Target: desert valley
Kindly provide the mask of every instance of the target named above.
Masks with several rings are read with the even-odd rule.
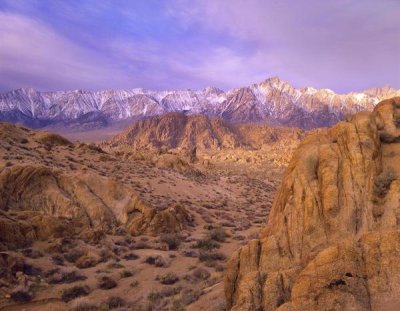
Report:
[[[400,311],[400,66],[400,2],[396,0],[297,0],[145,0],[0,0],[0,311]]]
[[[349,115],[339,110],[334,115],[347,118],[331,128],[304,129],[265,122],[234,122],[225,118],[189,112],[169,112],[151,116],[142,116],[110,139],[106,134],[110,128],[92,120],[72,129],[52,124],[61,134],[41,129],[31,129],[27,125],[0,124],[1,203],[0,228],[1,265],[0,302],[1,310],[189,310],[324,310],[327,304],[338,310],[350,306],[355,310],[379,310],[386,303],[388,311],[397,300],[398,255],[398,191],[397,187],[400,102],[398,98],[376,103],[380,98],[360,104],[354,108],[377,106],[372,110]],[[255,112],[240,101],[234,105],[251,120]],[[27,112],[9,105],[5,115],[21,115]],[[9,103],[12,92],[2,96],[3,107]],[[81,133],[89,133],[86,141],[77,141],[76,136],[86,137]],[[303,108],[303,118],[310,119],[309,112]],[[36,100],[30,108],[35,111],[40,102]],[[277,95],[279,99],[285,95],[282,89]],[[298,100],[294,105],[305,107]],[[268,100],[261,103],[268,108]]]
[[[47,308],[62,310],[90,308],[95,309],[121,307],[136,310],[224,310],[225,304],[223,281],[226,261],[235,250],[257,236],[266,221],[275,192],[291,154],[305,134],[304,130],[292,128],[274,128],[264,125],[232,125],[223,120],[176,112],[148,118],[137,122],[111,139],[96,143],[72,142],[58,134],[5,123],[1,124],[2,197],[1,233],[3,281],[2,309],[18,310],[22,306],[27,309],[40,310]]]

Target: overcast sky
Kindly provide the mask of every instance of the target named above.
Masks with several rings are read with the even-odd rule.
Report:
[[[329,88],[340,93],[387,85],[400,88],[400,1],[396,0],[220,0],[167,0],[163,1],[141,0],[132,1],[104,0],[0,0],[0,90],[8,90],[22,87],[32,87],[43,90],[90,89],[126,89],[140,87],[155,89],[170,89],[203,88],[210,85],[225,89],[256,83],[276,75],[297,87],[312,86],[318,88]]]

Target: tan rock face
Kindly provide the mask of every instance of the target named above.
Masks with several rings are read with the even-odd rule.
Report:
[[[216,150],[217,149],[230,149],[239,147],[252,148],[259,148],[263,145],[285,140],[290,143],[297,140],[304,135],[304,131],[296,128],[287,128],[271,127],[259,124],[231,124],[220,118],[212,118],[202,115],[192,115],[188,116],[182,113],[175,112],[138,121],[113,138],[109,141],[104,143],[103,146],[108,147],[127,146],[139,149],[145,148],[152,149],[159,149],[164,148],[173,149],[178,148],[188,150],[195,148]]]
[[[0,168],[0,250],[4,249],[24,247],[32,241],[42,239],[55,238],[77,234],[90,235],[90,230],[107,232],[121,225],[133,234],[157,234],[161,232],[178,232],[190,222],[190,216],[183,207],[172,207],[160,212],[142,200],[133,189],[109,176],[102,176],[95,172],[84,170],[69,170],[64,166],[54,167],[47,161],[33,163],[28,157],[25,163]],[[59,135],[45,132],[36,132],[6,124],[0,124],[0,143],[8,140],[13,144],[6,148],[15,148],[16,142],[22,142],[23,146],[29,142],[37,144],[34,148],[28,149],[31,157],[37,156],[34,150],[45,148],[50,160],[52,153],[51,149],[58,145],[69,149],[77,160],[85,151],[106,156],[98,150],[85,149],[77,147]]]
[[[359,113],[346,122],[341,122],[331,129],[321,130],[305,139],[294,155],[273,205],[268,222],[259,239],[251,242],[236,253],[229,262],[226,276],[225,289],[229,309],[236,310],[395,310],[400,302],[400,265],[398,259],[400,248],[400,203],[400,143],[400,97],[380,102],[372,113]]]
[[[169,113],[164,115],[154,117],[136,122],[130,127],[120,134],[114,137],[110,143],[114,145],[127,144],[136,148],[160,148],[164,147],[171,148],[191,148],[195,147],[216,149],[221,147],[228,148],[236,147],[240,145],[240,141],[238,136],[226,122],[221,119],[215,118],[209,118],[203,115],[198,115],[188,116],[182,113]]]
[[[177,205],[159,212],[147,213],[142,213],[142,215],[134,219],[129,223],[128,227],[130,232],[135,235],[143,233],[154,235],[158,235],[162,233],[177,233],[181,231],[191,224],[193,220],[192,216],[187,212],[185,208],[179,205]]]

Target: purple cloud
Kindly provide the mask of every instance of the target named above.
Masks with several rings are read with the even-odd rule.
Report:
[[[400,10],[400,2],[392,0],[376,1],[372,0],[358,1],[344,0],[330,1],[308,0],[298,1],[280,0],[180,1],[151,1],[137,2],[94,0],[61,2],[49,1],[3,1],[0,5],[0,90],[31,86],[42,90],[125,88],[142,87],[156,89],[197,88],[214,85],[225,89],[257,82],[271,76],[279,76],[297,86],[310,86],[333,89],[340,92],[359,90],[376,86],[389,85],[400,88],[398,56],[400,52],[400,25],[397,21]]]
[[[41,89],[72,88],[78,88],[83,85],[89,88],[104,87],[117,87],[129,77],[123,72],[118,72],[108,64],[106,60],[93,53],[60,36],[46,25],[34,19],[18,15],[0,12],[0,84],[2,89],[9,89],[19,87],[33,87]],[[117,75],[110,77],[112,71]]]

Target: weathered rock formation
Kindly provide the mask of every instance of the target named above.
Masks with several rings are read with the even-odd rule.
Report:
[[[174,149],[178,148],[186,151],[196,149],[202,150],[207,149],[230,149],[239,147],[246,148],[261,148],[262,145],[274,143],[278,141],[284,141],[288,143],[298,142],[299,138],[303,137],[305,132],[296,128],[290,128],[272,127],[260,124],[231,124],[220,118],[212,118],[202,115],[188,115],[176,112],[150,118],[138,121],[113,138],[109,141],[104,143],[106,147],[110,146],[117,147],[126,145],[136,149],[161,149],[163,148]]]
[[[170,148],[191,148],[195,147],[216,149],[221,147],[230,148],[238,147],[240,144],[240,139],[227,123],[221,119],[217,118],[209,118],[203,115],[198,115],[188,116],[183,113],[169,113],[164,115],[152,117],[147,119],[138,121],[124,131],[113,138],[110,142],[113,145],[127,144],[135,148],[148,148],[152,149],[165,147]]]
[[[294,155],[273,205],[267,225],[258,239],[251,242],[235,253],[228,263],[225,286],[228,310],[277,310],[281,311],[300,310],[398,310],[400,300],[400,97],[380,102],[372,113],[366,112],[359,113],[329,129],[318,131],[304,140]]]
[[[17,248],[22,247],[35,240],[81,234],[88,235],[87,231],[96,230],[109,232],[120,226],[124,226],[131,234],[157,234],[161,232],[176,232],[182,230],[190,221],[190,217],[183,207],[173,207],[160,211],[143,201],[133,189],[110,176],[102,176],[98,171],[75,167],[71,169],[62,162],[57,162],[54,155],[63,160],[63,155],[77,163],[83,154],[92,153],[88,158],[94,160],[100,155],[105,157],[101,150],[95,148],[76,146],[59,135],[46,132],[37,132],[6,124],[0,124],[0,154],[4,154],[0,162],[0,249]],[[11,152],[18,154],[20,163],[5,162]]]
[[[154,210],[142,213],[137,217],[133,218],[129,223],[128,228],[131,233],[135,235],[145,233],[152,235],[158,235],[164,233],[177,233],[181,231],[187,227],[187,226],[191,225],[194,219],[186,210],[185,208],[180,205],[175,205],[164,210],[157,212]]]

